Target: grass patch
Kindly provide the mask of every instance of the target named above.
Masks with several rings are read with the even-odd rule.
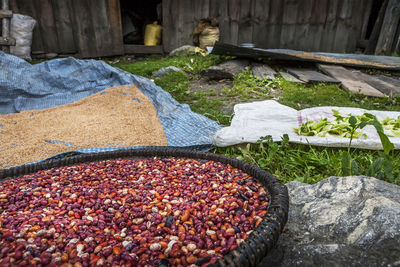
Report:
[[[225,97],[239,97],[243,101],[247,101],[252,98],[264,99],[269,98],[273,98],[270,89],[272,87],[276,87],[275,82],[276,81],[260,80],[253,76],[251,70],[245,70],[240,73],[234,78],[233,87],[229,88],[225,88],[222,92]]]
[[[155,59],[155,58],[147,60],[129,64],[123,59],[117,63],[111,64],[113,66],[134,74],[146,77],[150,77],[154,71],[158,70],[164,67],[173,66],[181,68],[187,72],[192,73],[197,73],[206,68],[210,66],[215,65],[219,63],[223,60],[221,57],[212,55],[207,56],[195,55],[194,56],[174,57],[167,57],[159,59]]]
[[[309,145],[293,144],[286,139],[279,143],[274,142],[268,137],[264,139],[265,143],[250,144],[233,146],[224,148],[215,148],[212,152],[222,154],[256,164],[263,169],[275,175],[281,182],[286,183],[295,180],[305,183],[315,183],[325,178],[332,176],[342,176],[341,169],[341,164],[342,156],[346,149],[334,148],[314,147]],[[360,173],[366,175],[370,166],[379,155],[380,151],[375,151],[356,149],[352,149],[352,158],[357,161]],[[400,185],[400,151],[395,151],[393,157],[393,175],[398,178],[393,181],[385,179],[388,182]]]

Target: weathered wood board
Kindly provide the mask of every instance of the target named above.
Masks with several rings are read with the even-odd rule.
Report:
[[[300,80],[301,80],[307,83],[318,83],[316,82],[333,83],[337,84],[341,82],[331,77],[311,69],[291,68],[285,68],[288,72],[289,73]]]
[[[277,72],[275,71],[269,66],[267,64],[253,63],[252,65],[252,69],[253,75],[257,78],[261,80],[267,79],[268,80],[272,80],[277,76]]]
[[[282,77],[283,78],[287,81],[298,83],[305,83],[305,82],[298,79],[290,74],[286,72],[280,71],[282,72],[279,72]]]
[[[398,79],[382,75],[377,75],[379,76],[369,76],[372,77],[376,80],[378,80],[378,82],[376,81],[374,82],[378,85],[376,86],[380,86],[389,92],[386,94],[390,95],[391,94],[396,95],[400,94],[400,78]]]
[[[385,94],[384,94],[361,79],[359,74],[352,72],[352,71],[341,66],[326,65],[318,64],[319,69],[325,73],[326,73],[338,80],[341,81],[343,87],[349,91],[353,93],[357,93],[362,94],[367,96],[380,97],[385,97]]]
[[[393,42],[395,41],[396,33],[400,20],[400,0],[389,0],[385,15],[382,26],[375,52],[375,54],[381,54],[390,55],[392,48]]]
[[[14,38],[10,37],[1,37],[0,35],[0,46],[4,45],[5,46],[14,46],[16,44],[16,40]]]
[[[12,12],[11,10],[0,10],[0,19],[5,18],[11,18],[13,13]]]
[[[288,60],[334,64],[338,64],[348,66],[354,66],[366,68],[371,68],[393,70],[400,70],[400,57],[381,56],[377,56],[354,54],[322,53],[324,52],[308,52],[285,49],[270,49],[248,48],[217,42],[213,49],[212,54],[227,55],[248,58],[268,58],[280,60]]]
[[[388,83],[394,84],[393,85],[398,87],[400,91],[400,78],[396,79],[396,78],[389,77],[384,75],[377,75],[379,76],[374,76],[377,78]]]
[[[163,52],[163,47],[160,45],[151,46],[139,45],[124,45],[124,53],[127,54],[162,54]]]

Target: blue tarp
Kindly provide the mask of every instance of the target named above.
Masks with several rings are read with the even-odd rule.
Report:
[[[56,59],[33,65],[20,58],[0,52],[0,114],[7,114],[19,112],[24,110],[43,109],[74,102],[110,87],[134,83],[152,102],[154,106],[167,138],[169,146],[186,147],[207,147],[212,145],[212,137],[217,130],[221,128],[216,122],[191,111],[189,106],[185,104],[180,104],[168,93],[157,86],[149,79],[131,74],[111,66],[102,61],[94,60],[79,60],[71,58]],[[119,148],[94,148],[79,150],[79,152],[88,152],[114,150]]]

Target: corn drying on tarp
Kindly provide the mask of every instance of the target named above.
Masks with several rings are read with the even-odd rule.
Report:
[[[20,112],[26,110],[40,110],[74,102],[99,92],[110,87],[131,84],[136,85],[139,90],[152,101],[168,141],[168,146],[183,147],[195,147],[206,148],[212,146],[212,137],[217,130],[221,128],[216,122],[191,111],[188,105],[178,103],[170,94],[154,84],[151,80],[121,70],[113,67],[100,60],[79,60],[71,58],[56,59],[33,65],[24,60],[0,51],[0,115]],[[121,147],[103,147],[80,150],[81,153],[114,150]]]

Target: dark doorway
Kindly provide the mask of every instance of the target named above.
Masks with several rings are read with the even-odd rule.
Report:
[[[162,26],[162,8],[161,6],[162,0],[146,0],[144,1],[120,0],[123,36],[124,40],[124,44],[144,45],[144,38],[145,28],[147,24],[150,24],[156,21]]]

